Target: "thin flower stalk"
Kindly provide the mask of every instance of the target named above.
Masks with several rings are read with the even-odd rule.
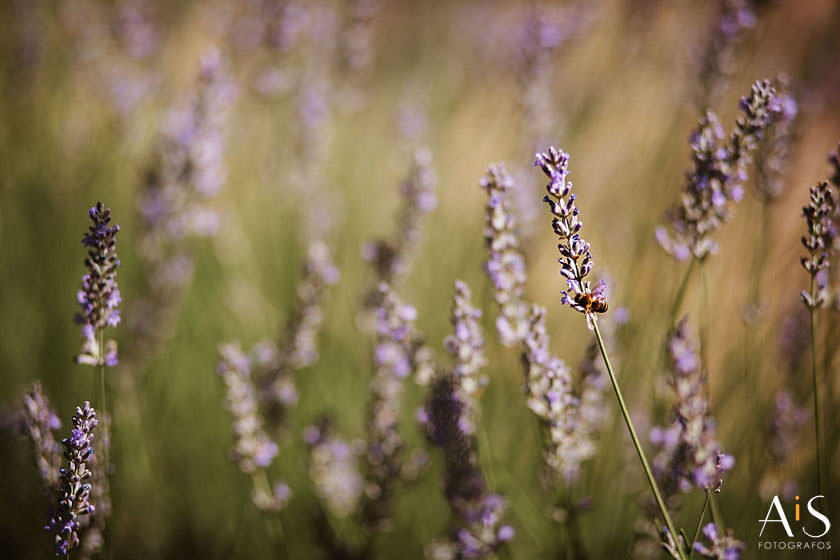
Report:
[[[82,279],[82,285],[77,295],[77,299],[82,309],[75,317],[75,322],[82,326],[82,349],[76,359],[77,363],[98,368],[97,398],[102,418],[109,418],[107,410],[107,390],[105,368],[116,366],[118,362],[117,343],[113,339],[105,340],[105,328],[117,326],[121,320],[119,305],[122,301],[117,282],[117,269],[121,265],[116,250],[116,236],[120,229],[119,225],[111,225],[111,210],[100,201],[88,211],[92,224],[82,240],[83,245],[88,247],[88,256],[85,261],[88,272]],[[110,446],[109,423],[104,423],[101,429],[104,444],[101,448],[102,462],[101,466],[103,477],[108,473]],[[102,519],[107,513],[104,509]]]
[[[610,362],[595,314],[606,311],[607,303],[603,296],[606,287],[602,280],[597,290],[592,290],[589,281],[585,279],[592,270],[593,262],[589,244],[579,235],[583,225],[579,218],[580,210],[575,204],[575,195],[571,192],[572,184],[567,180],[569,155],[551,146],[547,152],[537,153],[535,163],[550,180],[546,187],[547,194],[544,199],[553,215],[552,226],[560,241],[558,247],[560,255],[561,273],[565,277],[569,290],[563,292],[562,302],[585,315],[588,326],[595,332],[601,354],[628,430],[667,529],[668,536],[678,535],[638,437]],[[675,546],[676,558],[683,560],[687,557],[682,546]]]
[[[45,528],[53,534],[55,555],[69,557],[70,551],[80,545],[79,533],[82,517],[93,513],[95,508],[90,502],[91,479],[92,475],[88,463],[94,453],[93,446],[94,430],[98,423],[97,413],[86,400],[82,406],[76,408],[72,421],[74,427],[70,436],[62,440],[67,466],[61,468],[60,486],[55,509],[50,512],[49,523]]]
[[[717,244],[711,236],[733,216],[735,204],[743,198],[743,184],[747,177],[747,168],[751,160],[751,153],[776,115],[782,111],[775,89],[767,80],[756,82],[752,87],[750,95],[741,99],[740,106],[745,115],[737,120],[735,129],[730,136],[728,142],[724,142],[724,131],[716,115],[708,110],[691,139],[693,158],[692,170],[687,174],[687,183],[679,202],[666,212],[666,217],[670,224],[670,230],[663,225],[656,229],[656,237],[660,244],[670,255],[679,260],[697,259],[701,261],[717,250]]]
[[[428,552],[434,559],[445,553],[451,553],[456,558],[484,558],[495,553],[515,535],[511,526],[502,524],[506,503],[503,497],[488,490],[486,481],[479,467],[477,429],[477,395],[484,383],[479,376],[479,370],[485,363],[483,352],[483,339],[478,321],[481,312],[471,306],[469,290],[464,282],[457,281],[453,306],[452,319],[454,334],[446,339],[446,346],[453,358],[453,367],[451,371],[437,373],[429,400],[421,412],[421,419],[425,424],[429,441],[443,450],[445,468],[445,495],[456,518],[456,527],[449,542],[432,544]]]
[[[834,221],[836,210],[836,196],[828,182],[823,182],[811,188],[809,205],[803,208],[803,214],[806,220],[807,234],[802,237],[802,242],[808,253],[800,262],[810,277],[810,291],[801,291],[801,298],[810,315],[811,367],[814,402],[814,426],[815,432],[818,494],[823,495],[824,479],[822,444],[819,383],[817,371],[816,333],[816,311],[825,306],[825,271],[830,267],[830,254],[838,228]]]

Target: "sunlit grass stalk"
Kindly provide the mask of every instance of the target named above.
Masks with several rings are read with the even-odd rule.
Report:
[[[689,548],[689,560],[691,560],[694,550],[694,546],[698,539],[701,529],[704,518],[710,502],[711,490],[707,488],[706,495],[702,509],[699,517],[694,535],[691,544]]]
[[[683,547],[679,545],[679,535],[672,520],[652,472],[647,458],[643,450],[627,408],[620,388],[609,359],[598,324],[597,319],[593,316],[591,320],[601,353],[603,359],[622,414],[649,484],[654,495],[655,500],[668,530],[677,545],[677,549],[680,559],[687,559]]]

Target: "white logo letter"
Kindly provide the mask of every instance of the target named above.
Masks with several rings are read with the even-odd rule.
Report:
[[[788,537],[792,538],[794,536],[789,525],[777,494],[773,499],[767,513],[765,519],[758,521],[763,523],[759,537],[762,537],[767,522],[778,522],[782,523],[786,531]],[[780,515],[779,519],[771,519],[770,516],[772,509],[773,511],[774,505]],[[817,512],[816,515],[823,516]],[[811,510],[810,505],[809,501],[809,510]],[[816,512],[811,511],[813,515]]]
[[[812,538],[820,538],[827,534],[830,529],[831,524],[828,518],[817,510],[813,508],[811,504],[814,500],[819,498],[823,498],[825,496],[819,495],[813,497],[809,500],[807,504],[807,508],[810,514],[820,520],[825,526],[825,530],[821,534],[817,535],[810,535],[803,527],[803,532],[808,536]]]

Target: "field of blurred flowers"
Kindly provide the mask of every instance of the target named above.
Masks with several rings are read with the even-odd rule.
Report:
[[[810,497],[832,523],[840,523],[840,357],[840,262],[837,197],[840,186],[840,6],[830,0],[617,1],[589,2],[318,0],[177,1],[141,0],[10,0],[0,3],[0,381],[3,467],[0,536],[3,558],[186,558],[722,558],[838,557],[821,525],[805,508]],[[603,358],[607,352],[649,467],[647,475],[633,446]],[[790,538],[778,520],[784,512],[792,524]]]

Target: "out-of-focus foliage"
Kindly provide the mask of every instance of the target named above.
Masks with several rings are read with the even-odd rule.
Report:
[[[202,57],[215,51],[233,83],[223,155],[224,185],[205,202],[218,218],[214,236],[189,236],[180,247],[191,255],[192,277],[167,316],[166,335],[129,368],[109,368],[113,513],[105,537],[112,558],[257,558],[277,556],[271,531],[251,500],[251,483],[229,459],[231,423],[216,365],[221,341],[279,339],[296,300],[301,261],[313,239],[327,242],[341,276],[325,297],[317,362],[294,373],[298,402],[291,409],[275,468],[293,492],[282,518],[291,558],[320,558],[319,499],[309,475],[302,431],[328,413],[335,431],[350,440],[364,438],[375,334],[363,328],[365,297],[376,289],[374,267],[362,257],[364,243],[391,235],[402,182],[412,169],[414,149],[428,146],[437,180],[437,205],[424,219],[412,266],[399,282],[400,299],[417,308],[416,326],[443,363],[454,279],[465,279],[483,316],[488,384],[480,399],[480,462],[489,486],[505,496],[516,538],[508,545],[513,558],[553,558],[572,550],[561,504],[584,502],[587,510],[575,515],[582,545],[592,559],[626,557],[649,491],[617,413],[600,438],[595,459],[584,464],[573,495],[557,500],[543,490],[540,432],[522,394],[524,371],[516,353],[498,342],[492,288],[483,273],[485,193],[478,183],[490,162],[504,162],[522,189],[515,200],[528,268],[527,299],[544,306],[554,351],[571,365],[585,357],[591,334],[580,315],[560,305],[562,278],[533,152],[543,140],[571,153],[571,177],[599,269],[612,277],[608,323],[620,313],[629,317],[616,331],[617,372],[642,435],[665,422],[674,400],[663,373],[671,301],[687,265],[675,262],[657,243],[653,232],[679,194],[691,162],[689,135],[701,115],[703,52],[717,27],[716,2],[579,2],[541,14],[554,25],[534,26],[531,2],[338,2],[10,0],[0,5],[0,389],[5,408],[20,405],[25,387],[38,378],[66,427],[76,405],[95,395],[95,373],[74,363],[80,337],[72,319],[85,255],[80,243],[90,205],[102,199],[118,224],[123,325],[112,331],[122,353],[131,353],[131,304],[149,295],[143,265],[141,205],[172,110],[193,97]],[[753,81],[785,74],[800,110],[785,191],[766,206],[752,188],[753,168],[735,215],[716,236],[720,247],[690,284],[683,310],[707,326],[703,348],[710,403],[721,445],[736,458],[718,501],[724,518],[753,558],[768,498],[797,486],[806,496],[815,493],[812,426],[798,422],[802,443],[781,472],[769,466],[777,453],[768,434],[781,388],[809,406],[808,353],[791,342],[808,327],[795,319],[808,278],[799,265],[808,187],[828,177],[827,155],[840,137],[840,8],[832,1],[764,2],[735,49],[730,76],[712,98],[722,122],[731,123]],[[33,558],[50,555],[45,501],[29,443],[4,431],[0,557]],[[441,455],[429,446],[430,466],[417,481],[396,486],[393,529],[374,538],[370,558],[422,558],[425,546],[445,534],[450,513],[442,491]],[[827,495],[840,505],[838,402],[840,378],[836,359],[824,389]],[[408,380],[402,400],[401,424],[407,450],[427,445],[414,415],[430,390]],[[692,534],[704,495],[686,494],[674,517]],[[329,515],[331,531],[350,544],[362,541],[361,525]],[[840,338],[836,312],[820,324],[820,356]]]

